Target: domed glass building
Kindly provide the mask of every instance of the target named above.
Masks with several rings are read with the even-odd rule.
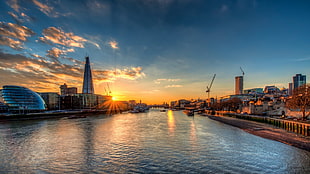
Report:
[[[18,112],[22,110],[25,111],[33,112],[42,111],[46,109],[46,106],[44,101],[39,94],[27,88],[21,86],[5,85],[2,90],[2,97],[4,102],[8,107],[10,112]]]

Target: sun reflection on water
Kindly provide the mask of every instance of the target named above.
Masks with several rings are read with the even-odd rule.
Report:
[[[175,120],[174,115],[172,110],[168,110],[167,114],[168,118],[168,125],[169,133],[172,134],[173,134],[175,130],[175,125],[176,127],[175,122]]]

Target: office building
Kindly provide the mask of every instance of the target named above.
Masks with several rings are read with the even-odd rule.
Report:
[[[83,86],[82,93],[85,94],[94,94],[94,89],[91,70],[90,64],[89,57],[86,57],[86,60],[84,72]]]
[[[264,91],[265,94],[279,94],[280,93],[280,89],[275,86],[265,86]]]
[[[63,86],[62,84],[60,87],[60,94],[63,95],[68,95],[77,94],[77,88],[75,87],[69,87],[68,89],[68,87],[65,82]]]
[[[306,84],[306,75],[299,74],[295,74],[297,75],[293,76],[293,89],[295,89],[305,84]]]
[[[54,92],[44,92],[42,93],[37,93],[41,96],[45,103],[47,107],[47,110],[59,110],[60,108],[60,101],[59,94]]]
[[[247,89],[242,92],[245,94],[254,94],[263,93],[264,89],[263,91],[263,88],[253,88],[251,89]]]
[[[2,90],[2,97],[4,101],[4,102],[8,107],[9,111],[18,113],[23,112],[37,112],[41,111],[46,110],[45,102],[39,94],[27,88],[21,86],[5,85]]]
[[[243,76],[236,76],[235,79],[235,95],[239,95],[243,94]]]
[[[289,95],[291,96],[293,93],[293,83],[289,83],[288,94]]]

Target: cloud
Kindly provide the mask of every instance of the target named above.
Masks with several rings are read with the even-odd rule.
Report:
[[[100,45],[93,41],[88,40],[87,42],[88,42],[94,45],[99,49],[101,49]]]
[[[118,44],[117,42],[113,40],[114,41],[110,41],[109,44],[110,45],[112,49],[119,49]]]
[[[15,38],[22,41],[26,41],[28,36],[29,37],[35,35],[35,32],[34,32],[30,29],[25,26],[17,25],[19,24],[8,23],[0,22],[0,35],[7,37],[10,37]]]
[[[58,90],[58,85],[64,82],[80,86],[82,79],[83,70],[82,68],[57,62],[52,62],[42,59],[31,58],[21,55],[15,55],[3,53],[0,52],[0,65],[1,75],[0,80],[3,84],[4,81],[7,84],[12,84],[28,86],[32,86],[36,89],[42,89],[42,87],[47,86],[46,90]]]
[[[56,48],[55,47],[47,51],[47,56],[51,58],[59,58],[61,54],[62,55],[66,55],[67,52],[74,52],[74,49],[73,48],[65,50],[60,50],[62,49]]]
[[[3,45],[8,46],[16,50],[20,50],[23,49],[23,43],[17,40],[14,40],[10,38],[6,37],[0,36],[0,45]]]
[[[56,61],[55,62],[49,61],[37,55],[32,55],[33,58],[27,57],[23,55],[16,55],[4,53],[0,52],[0,81],[1,85],[9,84],[16,85],[20,85],[30,87],[35,90],[46,91],[58,91],[60,84],[66,83],[72,86],[80,87],[82,83],[83,77],[84,68],[82,62],[79,62],[71,58],[66,58],[76,62],[80,66],[64,64]],[[117,79],[115,78],[120,78],[133,80],[144,77],[145,75],[142,71],[142,67],[130,67],[132,68],[118,69],[117,68],[116,72],[111,70],[106,70],[92,69],[94,82],[97,83],[103,81],[109,81]]]
[[[132,67],[128,68],[111,70],[103,70],[105,71],[99,70],[93,70],[94,76],[95,78],[96,76],[96,80],[101,81],[114,81],[118,78],[133,80],[134,80],[145,77],[146,76],[145,73],[142,72],[142,68],[140,67]]]
[[[154,83],[159,84],[162,82],[173,82],[180,81],[180,79],[158,79],[154,80]]]
[[[308,61],[310,60],[310,57],[306,58],[293,59],[293,61],[299,62]]]
[[[7,1],[7,4],[17,12],[19,12],[20,7],[18,3],[18,0],[11,0]]]
[[[55,12],[53,7],[47,5],[42,3],[37,0],[32,0],[35,5],[39,8],[39,10],[45,14],[50,17],[58,17],[59,15],[59,13]]]
[[[77,47],[84,48],[84,42],[88,41],[84,38],[79,36],[74,35],[72,32],[68,33],[66,33],[59,28],[54,27],[50,27],[45,29],[44,29],[42,34],[45,36],[39,38],[43,43],[52,44],[57,44],[69,47]]]
[[[87,6],[91,13],[100,14],[107,15],[111,13],[111,8],[109,2],[105,3],[101,1],[93,0],[86,2],[86,6]]]
[[[19,15],[14,13],[15,12],[8,12],[9,15],[15,20],[17,24],[20,24],[26,21],[31,21],[31,18],[24,13],[20,13]]]
[[[165,88],[179,88],[184,86],[181,85],[169,85],[165,86]]]
[[[14,20],[18,23],[22,23],[23,21],[23,20],[19,18],[19,16],[12,12],[8,12],[9,15],[14,18]]]

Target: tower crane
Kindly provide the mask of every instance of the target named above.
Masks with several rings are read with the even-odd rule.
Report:
[[[240,66],[241,73],[242,71],[242,75],[243,77],[245,73],[244,72],[242,68]]]
[[[210,84],[208,84],[210,85],[206,87],[206,93],[208,93],[208,100],[210,100],[210,94],[212,85],[216,75],[215,73],[212,79]]]
[[[109,97],[110,96],[112,92],[111,91],[109,85],[109,83],[107,83],[108,93]]]
[[[105,94],[108,95],[108,93],[106,87],[104,87]]]

